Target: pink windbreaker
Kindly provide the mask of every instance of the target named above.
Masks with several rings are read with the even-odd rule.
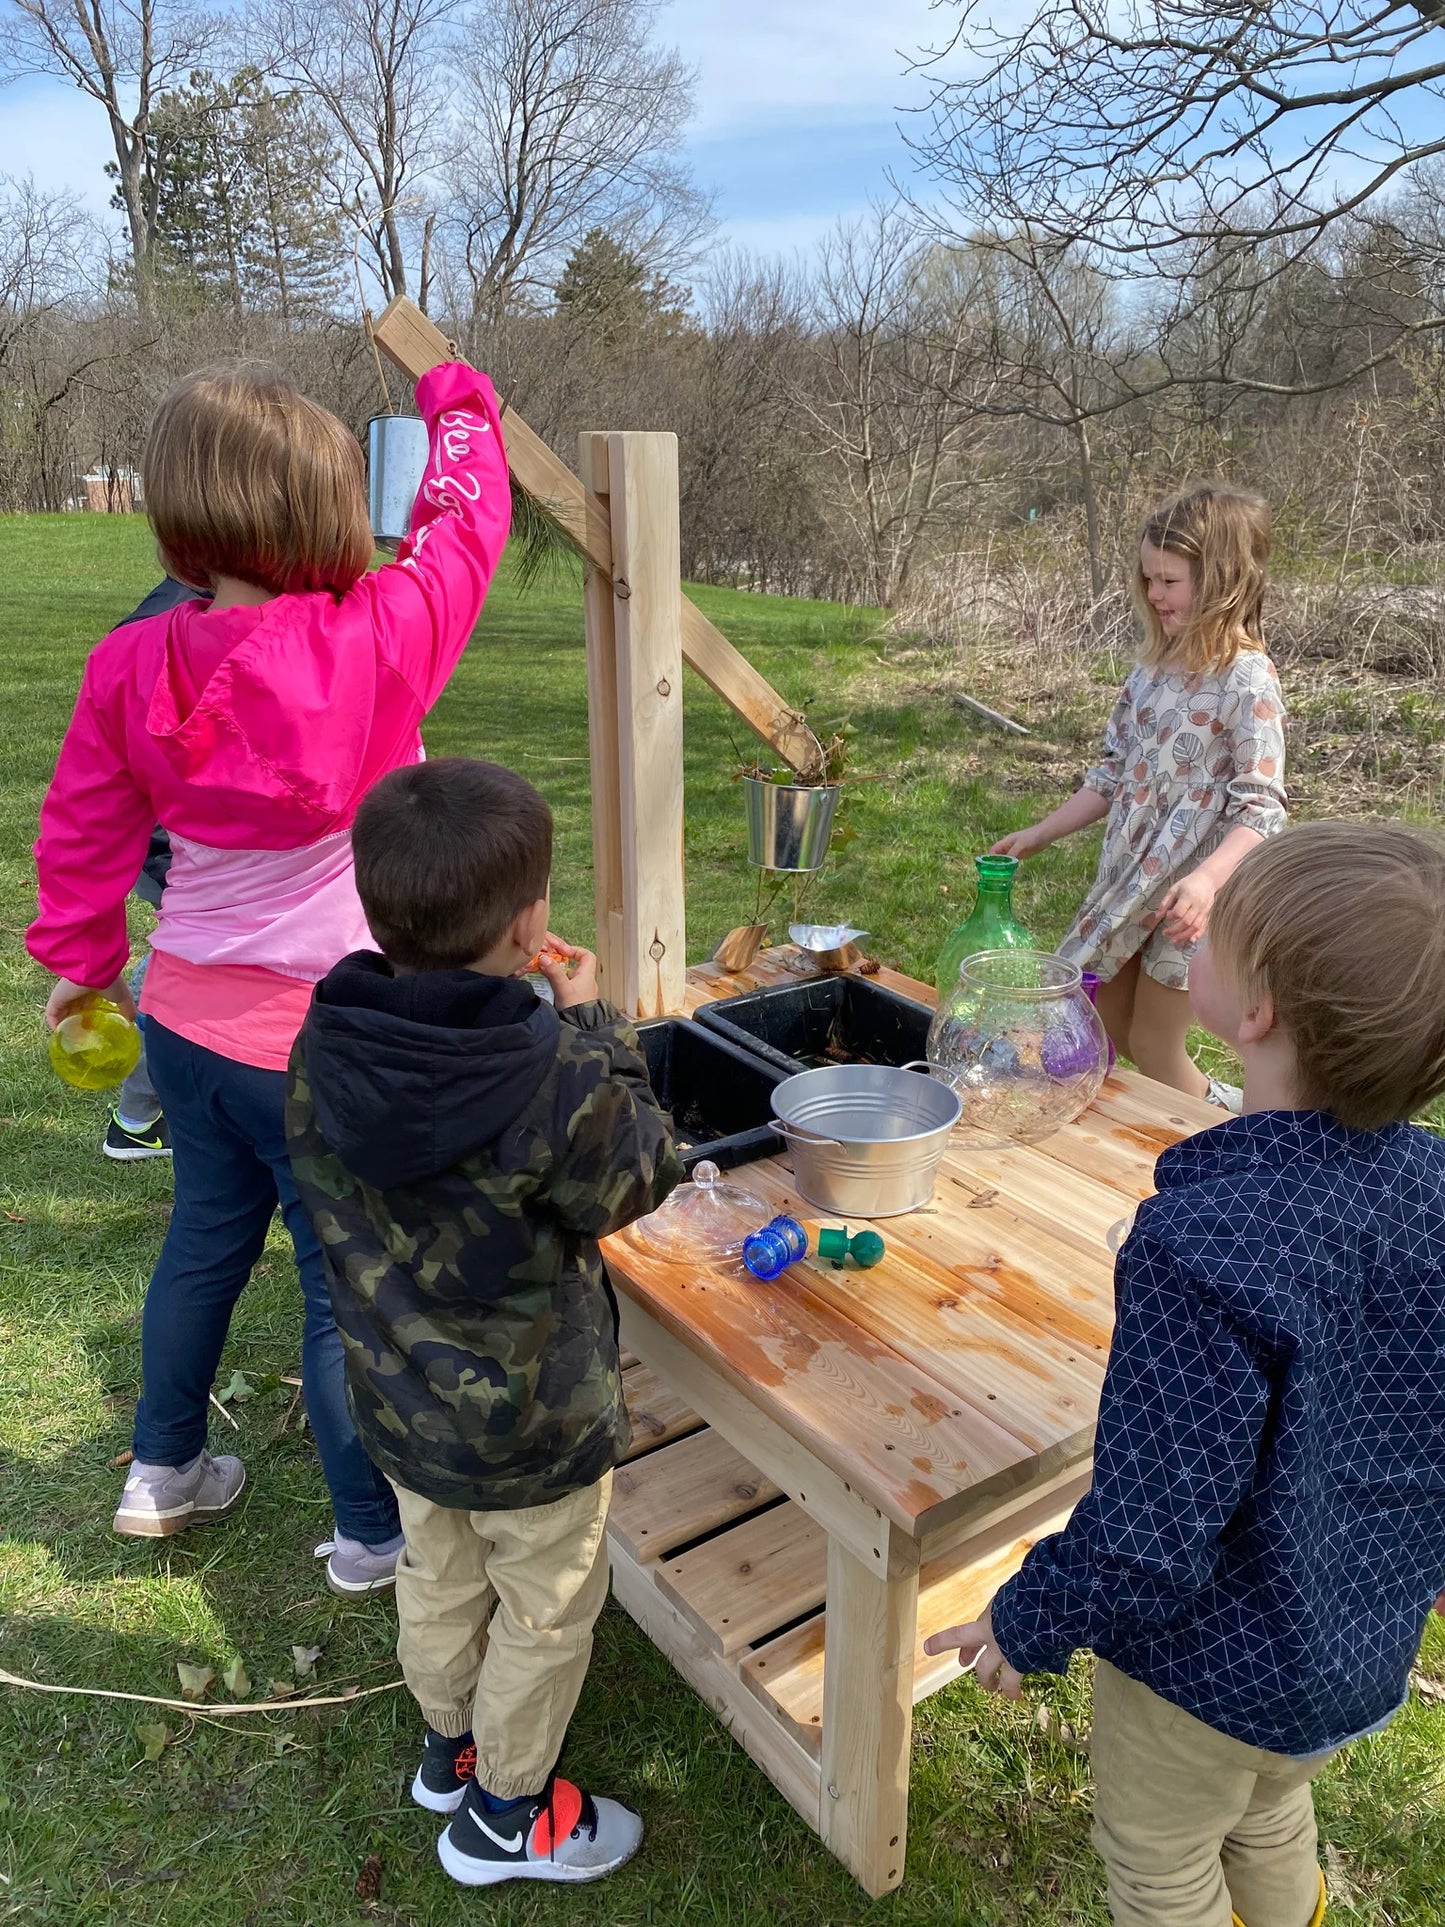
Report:
[[[349,831],[359,802],[377,778],[421,755],[417,724],[435,703],[469,640],[509,531],[510,492],[497,400],[487,377],[453,362],[429,372],[417,386],[417,405],[429,424],[432,450],[408,537],[395,562],[365,576],[340,600],[328,593],[286,594],[258,607],[211,612],[194,602],[112,632],[92,651],[42,811],[38,844],[39,914],[27,933],[28,950],[47,970],[89,987],[108,987],[129,961],[125,906],[157,821],[170,832],[175,855],[152,945],[190,964],[234,964],[314,981],[347,951],[369,941],[352,878]]]

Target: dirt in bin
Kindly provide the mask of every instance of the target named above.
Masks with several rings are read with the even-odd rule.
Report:
[[[672,1134],[680,1149],[687,1150],[700,1143],[711,1141],[719,1135],[718,1131],[709,1125],[704,1116],[700,1104],[695,1099],[680,1109],[676,1107],[668,1114],[672,1124]]]

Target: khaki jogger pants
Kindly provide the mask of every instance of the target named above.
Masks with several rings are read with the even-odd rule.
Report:
[[[1091,1750],[1096,1789],[1093,1841],[1106,1866],[1109,1902],[1115,1927],[1231,1927],[1232,1914],[1247,1927],[1315,1927],[1324,1910],[1310,1782],[1331,1755],[1300,1761],[1243,1744],[1210,1727],[1100,1659],[1096,1672]]]
[[[548,1505],[486,1512],[443,1507],[396,1486],[406,1547],[397,1565],[398,1655],[407,1684],[432,1729],[455,1738],[471,1729],[477,1748],[476,1777],[491,1794],[507,1800],[538,1792],[555,1765],[587,1671],[594,1624],[607,1598],[608,1568],[605,1530],[612,1480],[610,1472],[600,1482]]]

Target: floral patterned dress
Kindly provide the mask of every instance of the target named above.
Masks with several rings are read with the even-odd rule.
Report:
[[[1153,921],[1168,890],[1216,849],[1230,830],[1241,825],[1269,837],[1286,827],[1284,703],[1274,666],[1263,652],[1248,651],[1223,672],[1193,673],[1137,665],[1126,681],[1106,728],[1104,758],[1082,780],[1111,804],[1096,880],[1060,947],[1060,954],[1107,981],[1136,953],[1146,974],[1167,988],[1185,989],[1192,945],[1178,946]]]

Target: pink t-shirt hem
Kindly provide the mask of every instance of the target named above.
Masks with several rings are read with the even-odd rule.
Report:
[[[258,966],[197,964],[155,949],[145,978],[140,1003],[142,1012],[189,1041],[231,1060],[267,1070],[286,1071],[293,1043],[305,1019],[315,984],[309,980],[292,977]]]

